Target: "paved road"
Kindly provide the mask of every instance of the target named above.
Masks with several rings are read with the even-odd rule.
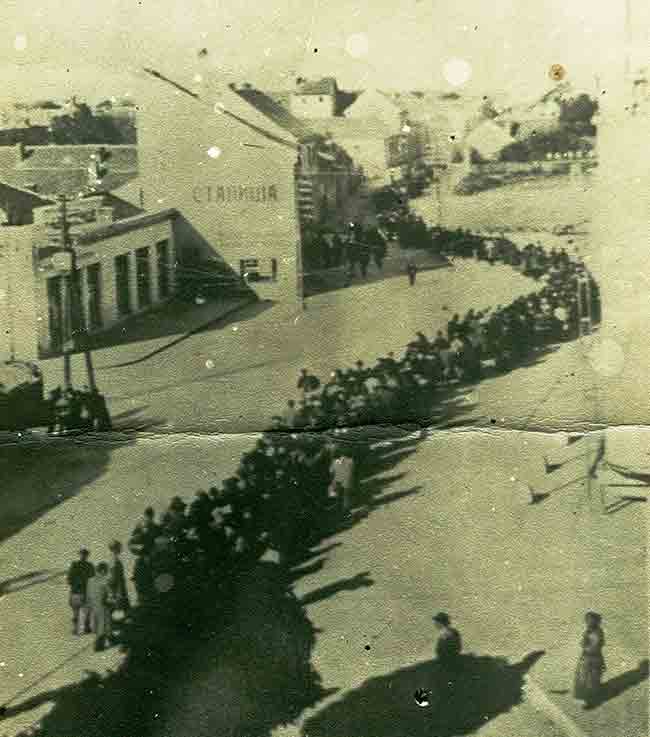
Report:
[[[345,593],[309,607],[309,615],[322,630],[313,662],[326,683],[347,692],[370,675],[388,672],[429,656],[431,644],[430,612],[445,607],[457,616],[471,650],[517,658],[534,649],[546,649],[551,656],[537,665],[542,688],[569,683],[583,608],[596,607],[605,613],[613,675],[633,666],[645,647],[644,590],[641,585],[646,545],[638,505],[606,517],[589,517],[580,495],[566,495],[566,502],[528,508],[517,480],[541,474],[541,451],[562,440],[558,435],[512,433],[502,427],[537,416],[555,427],[593,407],[581,388],[590,373],[576,343],[547,356],[546,363],[487,380],[467,406],[486,425],[482,431],[457,430],[420,443],[417,452],[396,465],[386,494],[418,487],[419,493],[381,507],[342,538],[344,545],[331,554],[322,572],[302,580],[299,594],[368,569],[376,583],[368,590]],[[84,669],[101,671],[117,662],[114,650],[100,656],[83,650],[86,643],[70,636],[66,591],[60,574],[81,544],[89,546],[96,561],[107,554],[106,543],[114,537],[126,539],[139,512],[149,503],[160,509],[173,494],[191,495],[228,475],[254,439],[240,430],[256,430],[293,390],[297,370],[304,364],[323,376],[333,367],[350,364],[358,357],[368,361],[406,343],[416,329],[432,330],[452,312],[479,305],[505,303],[530,288],[530,282],[508,270],[463,263],[455,271],[423,273],[412,291],[403,280],[382,282],[317,298],[297,321],[270,310],[252,319],[193,336],[150,364],[136,364],[127,371],[104,368],[99,373],[118,413],[132,409],[134,423],[144,416],[185,428],[196,428],[201,434],[146,435],[117,443],[84,441],[70,451],[72,458],[90,459],[81,472],[73,462],[53,475],[49,464],[32,462],[7,486],[7,494],[20,495],[23,489],[46,488],[47,499],[61,502],[48,511],[39,511],[33,523],[4,542],[0,548],[1,581],[6,584],[0,602],[0,700],[19,704],[40,696],[2,725],[1,733],[14,734],[51,708],[57,689],[78,681]],[[627,707],[639,713],[639,689],[630,689],[592,717],[621,726]],[[525,734],[549,734],[533,713],[517,709],[509,716],[531,726]],[[561,696],[560,707],[570,713],[573,705]],[[220,360],[218,369],[207,369],[207,359]],[[205,428],[222,432],[206,438]]]
[[[297,396],[296,383],[299,370],[305,366],[325,380],[335,368],[350,366],[359,358],[369,363],[393,349],[398,351],[410,341],[418,329],[431,334],[444,325],[454,311],[463,314],[470,308],[509,303],[514,297],[530,291],[534,283],[517,273],[481,264],[459,262],[458,267],[420,273],[415,287],[409,290],[405,277],[372,282],[310,298],[305,312],[298,315],[279,306],[267,307],[256,305],[246,308],[225,323],[197,334],[144,361],[123,365],[150,352],[146,344],[124,346],[95,353],[98,384],[110,399],[112,412],[120,425],[147,426],[165,431],[208,433],[229,433],[257,431],[268,426],[270,417],[282,410],[285,400]],[[49,382],[57,383],[60,359],[43,366]],[[80,365],[74,374],[83,376]]]

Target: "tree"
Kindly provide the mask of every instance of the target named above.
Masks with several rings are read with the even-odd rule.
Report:
[[[80,103],[72,114],[65,114],[61,116],[54,117],[51,124],[51,134],[55,144],[118,144],[132,142],[115,120],[108,116],[95,116],[88,104]]]
[[[560,101],[560,114],[559,119],[561,124],[570,130],[587,135],[593,135],[594,129],[592,122],[593,117],[598,110],[598,102],[584,92],[576,97]]]

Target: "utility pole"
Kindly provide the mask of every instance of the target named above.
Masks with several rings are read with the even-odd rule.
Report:
[[[67,268],[68,272],[65,281],[65,331],[64,344],[64,386],[66,390],[72,388],[72,354],[80,349],[82,341],[82,335],[86,329],[81,293],[80,276],[77,266],[77,255],[70,232],[70,223],[68,211],[68,199],[66,195],[60,195],[59,222],[61,227],[63,252],[68,256]],[[86,346],[84,349],[86,369],[88,378],[88,385],[91,390],[96,390],[95,374],[90,350]]]

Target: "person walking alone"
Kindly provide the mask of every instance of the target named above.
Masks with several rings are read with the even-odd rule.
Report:
[[[410,286],[414,286],[416,279],[417,271],[417,267],[413,260],[409,260],[407,264],[407,273]]]
[[[67,574],[67,582],[70,589],[69,602],[72,612],[73,634],[78,636],[90,632],[90,614],[87,602],[87,588],[89,580],[95,575],[95,568],[89,560],[90,554],[88,550],[84,548],[79,551],[79,559],[71,564]]]

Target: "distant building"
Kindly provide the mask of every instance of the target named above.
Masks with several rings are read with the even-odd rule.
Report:
[[[336,116],[338,91],[337,83],[334,78],[327,77],[316,81],[310,81],[301,79],[297,80],[296,87],[290,98],[290,111],[296,118],[327,118]]]
[[[389,94],[376,89],[362,91],[357,98],[346,110],[344,114],[346,118],[365,120],[379,120],[394,131],[400,127],[404,115],[405,109],[396,102]]]
[[[51,125],[53,118],[63,114],[64,110],[62,105],[56,101],[48,100],[31,103],[14,103],[10,108],[5,108],[0,117],[1,127],[6,129],[38,127],[47,128]]]
[[[93,107],[93,111],[95,115],[100,116],[112,117],[118,119],[125,119],[134,122],[137,116],[137,107],[136,103],[129,99],[124,99],[120,100],[112,98],[102,101]]]
[[[378,117],[370,117],[363,119],[343,117],[319,121],[315,120],[309,122],[313,130],[334,141],[346,151],[363,171],[369,187],[381,187],[389,181],[385,150],[385,141],[395,130]]]
[[[29,146],[20,143],[12,147],[0,147],[0,179],[19,188],[32,190],[45,195],[76,195],[86,190],[92,178],[90,170],[97,163],[101,151],[106,157],[106,174],[101,180],[101,191],[107,191],[119,187],[137,175],[137,147],[132,145],[63,145]]]
[[[42,206],[52,204],[54,200],[25,189],[25,190],[0,180],[0,226],[17,226],[31,224],[34,220],[33,214],[35,209]]]

